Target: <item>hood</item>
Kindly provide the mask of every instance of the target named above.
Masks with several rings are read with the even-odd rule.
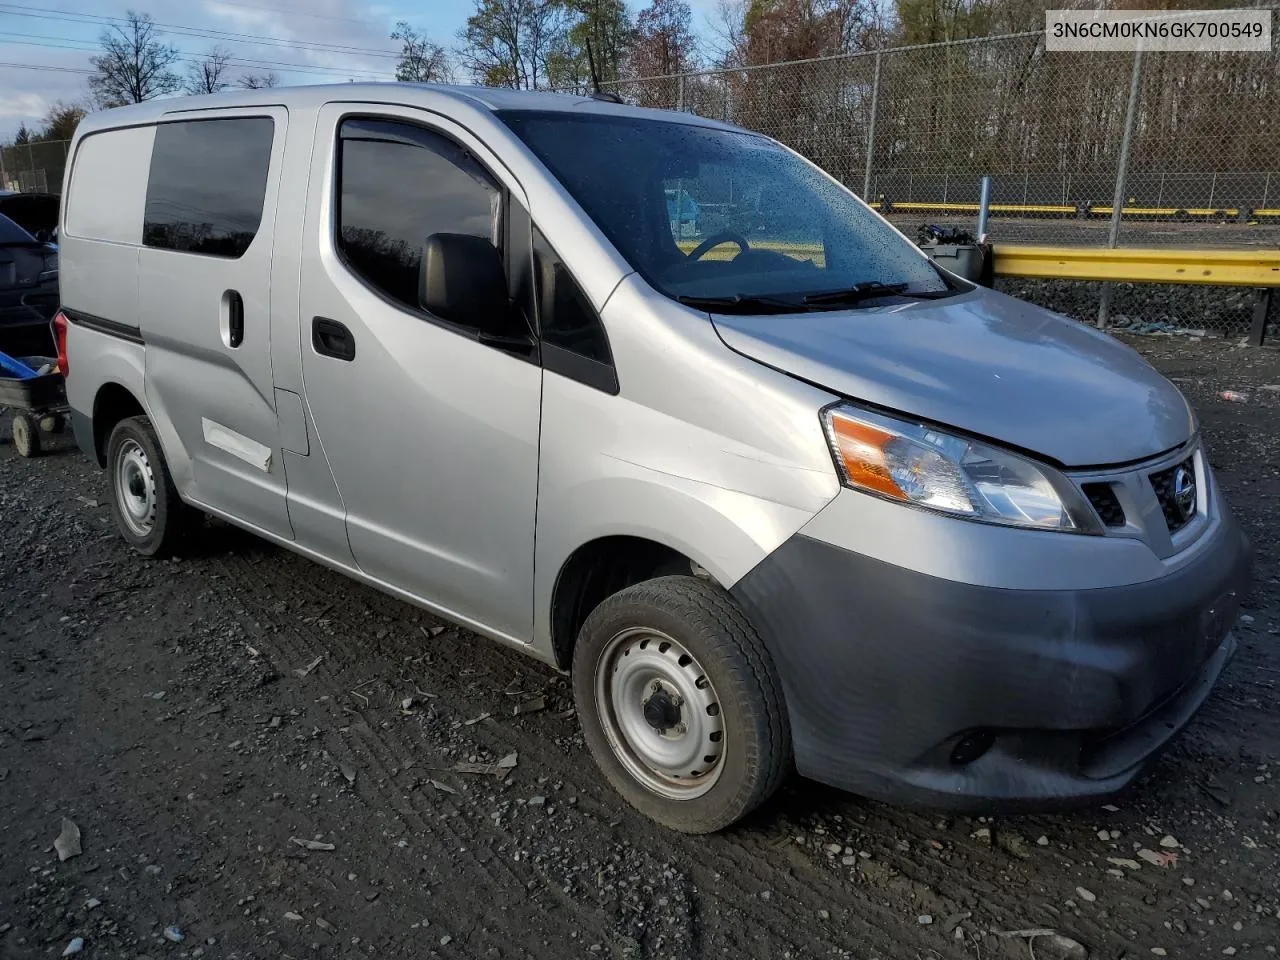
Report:
[[[1127,345],[1077,322],[991,290],[981,290],[938,301],[916,301],[888,307],[782,315],[716,315],[711,318],[727,347],[762,363],[848,397],[955,428],[1034,453],[1065,466],[1098,466],[1144,459],[1187,441],[1194,429],[1193,415],[1179,391]]]

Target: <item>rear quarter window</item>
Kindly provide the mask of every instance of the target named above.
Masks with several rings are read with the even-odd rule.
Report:
[[[146,195],[143,241],[146,246],[189,253],[234,258],[242,257],[254,240],[262,219],[274,132],[274,120],[264,117],[236,117],[163,123],[157,126]]]
[[[65,213],[64,235],[90,240],[134,244],[141,243],[147,175],[155,132],[153,125],[107,130],[89,134],[79,141],[74,154]]]

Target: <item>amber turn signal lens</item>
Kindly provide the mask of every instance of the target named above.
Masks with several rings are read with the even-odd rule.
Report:
[[[852,484],[898,499],[907,500],[906,495],[891,477],[886,460],[885,446],[896,437],[892,433],[855,421],[834,413],[829,420],[835,447],[848,480]]]

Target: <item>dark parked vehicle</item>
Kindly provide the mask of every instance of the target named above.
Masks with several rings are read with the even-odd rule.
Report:
[[[50,326],[58,305],[58,250],[53,245],[36,239],[32,234],[4,215],[0,215],[0,351],[13,356],[47,356],[56,351]]]
[[[0,216],[7,217],[40,241],[56,242],[58,220],[60,209],[60,198],[58,194],[43,193],[2,192],[0,196]]]

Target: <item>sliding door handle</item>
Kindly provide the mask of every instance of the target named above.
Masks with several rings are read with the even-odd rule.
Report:
[[[323,317],[317,316],[313,318],[312,337],[313,348],[318,354],[331,357],[348,362],[354,360],[356,350],[354,339],[346,326],[339,322]]]
[[[244,305],[243,300],[238,291],[229,289],[224,294],[224,299],[226,314],[226,343],[231,348],[237,348],[243,343],[245,334]]]

